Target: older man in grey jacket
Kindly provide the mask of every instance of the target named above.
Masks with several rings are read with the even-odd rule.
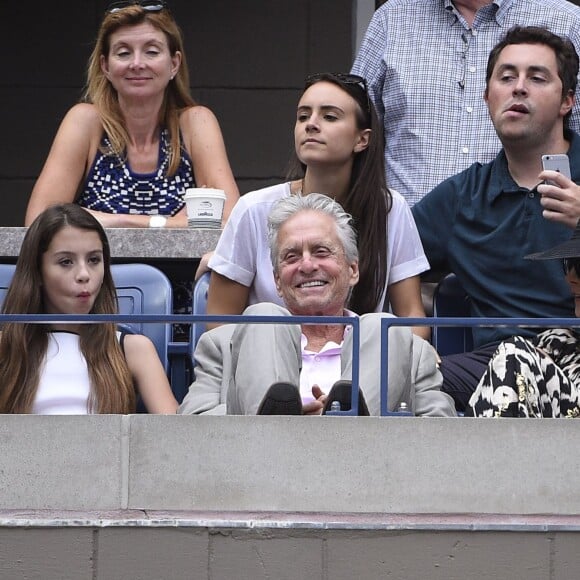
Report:
[[[270,385],[284,383],[295,389],[303,414],[320,415],[327,402],[327,395],[336,381],[352,378],[352,334],[348,325],[292,324],[249,324],[220,326],[203,334],[195,351],[196,378],[178,411],[184,414],[256,414],[268,396]],[[350,218],[338,203],[321,194],[292,196],[279,200],[269,218],[269,234],[275,282],[286,309],[268,302],[247,307],[245,314],[355,317],[346,307],[352,289],[359,279],[356,235]],[[416,415],[452,416],[456,414],[452,399],[440,391],[442,379],[436,364],[436,355],[430,344],[415,335],[407,327],[392,327],[389,331],[389,409],[397,408],[403,400]],[[371,415],[380,415],[380,319],[388,314],[372,313],[360,317],[360,386]]]

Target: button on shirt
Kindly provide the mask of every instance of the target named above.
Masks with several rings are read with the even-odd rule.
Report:
[[[509,28],[517,24],[547,26],[552,32],[569,37],[580,54],[580,8],[565,0],[498,0],[479,9],[471,29],[449,0],[390,0],[375,12],[351,71],[367,79],[370,95],[385,126],[385,157],[388,186],[398,190],[412,206],[443,180],[461,171],[477,161],[485,163],[491,161],[501,148],[483,99],[486,66],[489,52]],[[578,91],[570,128],[580,131],[580,99]]]

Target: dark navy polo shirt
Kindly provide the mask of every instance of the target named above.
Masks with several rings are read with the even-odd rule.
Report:
[[[441,183],[412,208],[413,213],[427,257],[433,269],[455,272],[471,299],[471,315],[478,317],[574,317],[574,307],[570,289],[565,280],[561,260],[546,260],[532,261],[524,259],[527,254],[543,251],[568,240],[572,235],[572,230],[563,225],[551,222],[543,218],[539,195],[536,189],[530,190],[518,186],[509,173],[505,154],[503,149],[492,162],[484,165],[477,163]],[[515,334],[534,335],[540,329],[496,328],[477,327],[473,330],[475,347],[506,338]],[[580,134],[565,133],[570,145],[568,153],[573,181],[580,184]]]

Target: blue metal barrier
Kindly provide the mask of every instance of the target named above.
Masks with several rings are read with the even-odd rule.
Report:
[[[351,409],[347,411],[339,411],[328,413],[335,415],[358,415],[359,358],[360,352],[360,319],[356,317],[302,316],[225,315],[147,314],[122,314],[108,315],[102,314],[84,315],[20,314],[0,314],[0,322],[48,324],[59,323],[98,323],[109,322],[118,324],[131,322],[142,323],[229,323],[238,324],[242,323],[261,324],[344,324],[352,326],[353,332],[352,380]],[[381,406],[381,416],[399,416],[403,414],[388,411],[388,348],[389,342],[388,331],[391,326],[411,327],[416,326],[454,326],[475,327],[479,326],[555,328],[580,327],[580,318],[449,318],[441,317],[409,318],[383,317],[381,321],[381,366],[380,370]]]
[[[580,327],[580,319],[576,318],[484,318],[468,317],[464,318],[454,317],[399,318],[386,317],[381,320],[381,416],[399,415],[400,413],[388,411],[388,329],[392,326],[410,327],[415,326],[449,326],[478,327],[482,326],[507,327],[520,327],[555,328]]]
[[[359,317],[298,316],[232,315],[211,315],[165,314],[93,314],[83,315],[61,314],[0,314],[0,324],[8,322],[43,324],[66,323],[87,323],[94,324],[108,322],[117,324],[122,323],[177,323],[190,324],[202,322],[206,323],[263,324],[306,324],[310,325],[321,324],[348,325],[352,326],[353,338],[351,410],[345,411],[338,411],[328,412],[329,415],[358,415],[359,356],[360,348],[360,321]]]

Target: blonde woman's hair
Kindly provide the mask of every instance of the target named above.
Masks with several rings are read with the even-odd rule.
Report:
[[[76,204],[63,204],[50,207],[36,218],[28,230],[23,242],[12,282],[6,296],[2,310],[3,314],[32,314],[45,312],[42,290],[42,256],[47,251],[54,236],[66,226],[97,232],[102,243],[103,251],[104,274],[103,283],[91,311],[96,314],[117,314],[117,302],[115,288],[110,269],[110,250],[106,235],[101,225],[93,216]],[[91,388],[88,411],[99,413],[129,413],[135,410],[135,393],[130,371],[116,335],[116,326],[112,323],[80,325],[80,349],[86,360]],[[40,372],[48,347],[48,327],[39,324],[5,323],[0,338],[0,413],[30,413],[34,402],[40,378]]]
[[[94,104],[99,112],[106,133],[111,145],[111,151],[103,151],[104,154],[115,154],[124,159],[126,154],[129,138],[119,105],[117,93],[101,69],[101,56],[108,58],[110,47],[110,36],[122,27],[148,23],[165,35],[171,56],[181,52],[181,64],[175,76],[168,84],[158,120],[159,124],[167,128],[169,136],[169,153],[168,176],[176,173],[181,160],[181,140],[179,126],[179,117],[182,111],[196,104],[190,93],[188,68],[185,56],[182,33],[168,9],[155,12],[147,11],[137,4],[105,15],[98,33],[96,42],[88,63],[86,84],[82,101]]]

